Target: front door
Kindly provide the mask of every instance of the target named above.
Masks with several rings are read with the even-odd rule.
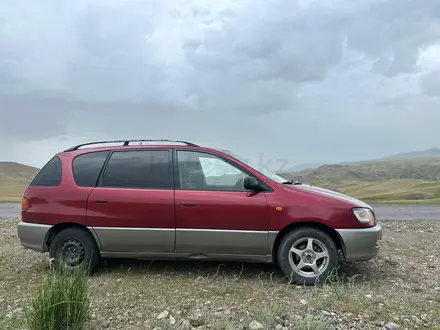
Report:
[[[268,209],[265,192],[257,193],[246,191],[243,185],[243,178],[248,174],[228,161],[210,153],[197,151],[183,150],[176,150],[177,166],[175,200],[176,214],[176,252],[183,253],[206,255],[245,255],[254,256],[267,254],[269,220]]]
[[[87,217],[89,225],[94,229],[98,237],[102,248],[102,252],[110,255],[113,253],[130,256],[134,256],[138,253],[166,253],[174,251],[175,243],[174,204],[174,191],[172,175],[171,150],[163,149],[131,149],[133,150],[116,151],[112,153],[97,186],[88,197]]]

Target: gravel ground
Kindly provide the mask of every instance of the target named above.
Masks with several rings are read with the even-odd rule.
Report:
[[[92,291],[92,317],[88,324],[88,329],[235,329],[296,329],[294,323],[309,315],[314,315],[328,319],[335,329],[380,329],[389,322],[394,322],[402,329],[440,329],[440,235],[440,222],[401,222],[387,221],[382,223],[384,227],[384,240],[379,256],[372,261],[344,266],[341,275],[334,282],[315,287],[288,285],[274,266],[262,264],[220,263],[196,261],[179,262],[120,260],[106,261],[101,269],[90,277]],[[24,314],[29,298],[42,278],[50,272],[47,256],[22,248],[16,236],[15,226],[17,219],[7,219],[0,222],[0,329],[25,329]]]

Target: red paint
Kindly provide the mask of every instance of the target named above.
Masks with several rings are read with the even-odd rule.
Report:
[[[259,194],[243,192],[227,192],[176,190],[175,195],[175,203],[176,227],[186,229],[215,229],[238,230],[254,230],[261,231],[268,230],[269,226],[269,211],[266,198],[266,194]],[[182,205],[184,204],[190,204],[190,206]]]
[[[284,185],[269,179],[250,167],[229,155],[214,149],[207,148],[169,145],[160,147],[202,151],[206,151],[228,159],[244,168],[272,188],[272,192],[261,193],[175,190],[160,190],[97,188],[84,188],[76,186],[72,171],[72,161],[75,156],[91,151],[146,148],[159,146],[147,146],[106,147],[84,149],[56,154],[62,161],[63,176],[61,184],[57,187],[27,187],[24,196],[28,200],[29,208],[22,211],[22,221],[52,225],[65,222],[77,223],[89,226],[97,226],[153,228],[182,228],[235,230],[278,231],[295,222],[320,222],[332,228],[358,228],[372,226],[359,223],[351,211],[353,207],[365,206],[362,202],[335,195],[336,193],[308,191],[303,186]],[[282,206],[281,212],[275,209]],[[106,203],[100,203],[96,201],[106,201]]]
[[[282,229],[293,222],[316,222],[324,224],[334,229],[371,227],[372,226],[359,223],[353,214],[351,208],[360,206],[347,202],[333,199],[308,192],[302,191],[294,187],[285,186],[280,184],[275,184],[275,193],[268,193],[267,197],[269,208],[271,223],[269,230],[278,231]],[[283,207],[282,211],[276,211],[277,206]]]
[[[150,228],[174,228],[174,204],[173,199],[174,194],[173,190],[155,190],[102,188],[98,187],[93,190],[88,199],[87,218],[87,225],[95,227],[116,227],[120,226],[124,227],[139,228],[145,227]]]
[[[62,160],[62,179],[61,184],[57,187],[39,187],[29,186],[23,195],[29,200],[30,208],[26,211],[22,211],[22,221],[36,223],[52,225],[65,222],[77,223],[87,225],[86,217],[87,203],[87,199],[93,188],[77,187],[74,180],[71,165],[74,153],[61,153],[56,155]]]

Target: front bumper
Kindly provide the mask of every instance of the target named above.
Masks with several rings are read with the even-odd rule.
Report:
[[[44,248],[44,244],[46,239],[46,235],[52,226],[48,225],[37,224],[31,223],[19,222],[17,226],[17,233],[21,243],[21,245],[29,249],[40,252],[46,252]]]
[[[376,226],[369,228],[347,229],[336,229],[342,239],[344,247],[344,251],[345,261],[349,262],[369,260],[373,258],[378,254],[380,241],[382,238],[382,228],[378,223]]]

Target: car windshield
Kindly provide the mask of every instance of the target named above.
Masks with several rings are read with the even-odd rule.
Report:
[[[232,156],[237,159],[253,168],[267,177],[279,183],[291,183],[292,181],[281,176],[280,175],[273,172],[264,167],[258,165],[249,161],[249,160],[245,159],[238,155],[228,150],[220,150]]]

